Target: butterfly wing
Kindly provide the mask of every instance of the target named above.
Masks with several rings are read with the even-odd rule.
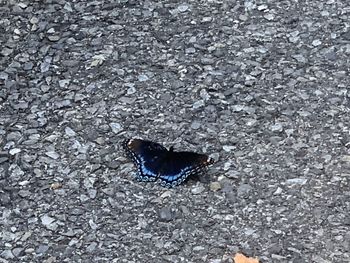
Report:
[[[189,176],[197,174],[206,170],[207,166],[213,163],[213,160],[205,154],[200,154],[192,152],[173,152],[169,151],[167,155],[164,159],[161,169],[159,171],[159,177],[162,186],[170,188],[178,185],[185,181]]]
[[[129,139],[123,142],[123,146],[127,154],[132,160],[138,169],[137,178],[140,181],[156,181],[158,177],[160,167],[162,167],[162,163],[168,152],[166,148],[159,144],[154,142],[137,139]]]

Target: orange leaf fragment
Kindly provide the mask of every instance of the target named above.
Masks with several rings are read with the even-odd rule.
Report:
[[[235,263],[259,263],[259,260],[257,258],[253,258],[247,257],[244,255],[240,253],[236,253],[236,256],[235,254],[234,259]]]

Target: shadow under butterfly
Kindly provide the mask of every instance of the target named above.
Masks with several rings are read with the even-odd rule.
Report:
[[[136,177],[138,181],[151,182],[159,180],[161,186],[171,188],[182,183],[190,176],[205,172],[210,164],[214,163],[214,160],[207,155],[193,152],[174,152],[174,148],[171,146],[169,150],[161,145],[155,142],[138,139],[128,139],[123,142],[123,146],[129,158],[132,159],[138,170]]]

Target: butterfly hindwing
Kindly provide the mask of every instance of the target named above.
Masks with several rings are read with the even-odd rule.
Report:
[[[204,154],[200,154],[192,152],[172,152],[170,151],[166,158],[166,165],[162,166],[159,177],[161,181],[161,185],[167,187],[173,187],[178,185],[184,182],[189,176],[197,174],[206,170],[206,167],[212,163],[212,159],[208,157],[208,156]]]

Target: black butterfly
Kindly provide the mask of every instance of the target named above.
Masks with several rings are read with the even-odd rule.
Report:
[[[123,142],[123,147],[128,155],[133,161],[138,168],[137,179],[140,181],[155,181],[159,179],[162,186],[169,188],[176,186],[182,183],[190,176],[205,171],[207,166],[213,163],[213,159],[204,154],[200,154],[192,152],[174,152],[172,147],[168,150],[160,144],[150,141],[138,139],[129,139]]]

